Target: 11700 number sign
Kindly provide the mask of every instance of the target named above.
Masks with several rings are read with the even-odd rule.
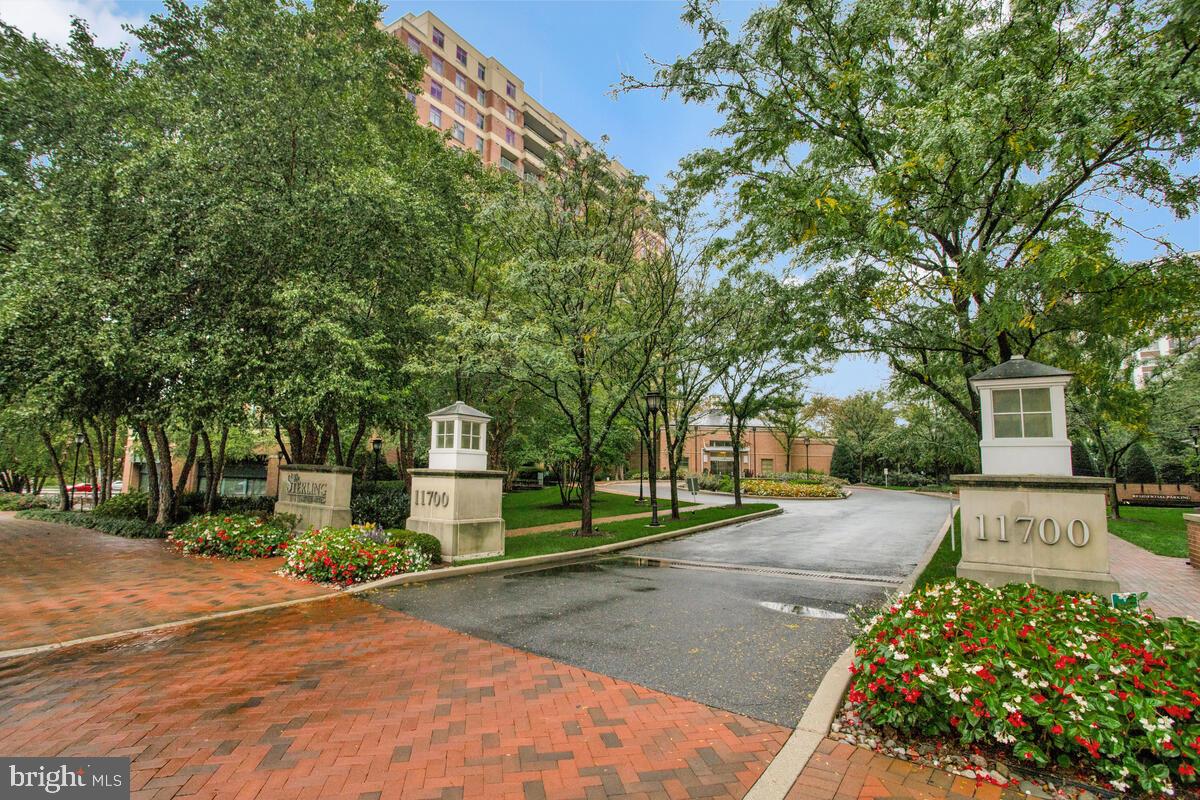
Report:
[[[1020,537],[1021,543],[1029,543],[1035,527],[1040,540],[1047,545],[1056,545],[1065,536],[1068,542],[1075,547],[1084,547],[1089,543],[1091,536],[1090,529],[1086,521],[1076,518],[1071,520],[1064,530],[1056,519],[1047,517],[1039,520],[1031,516],[1019,516],[1014,518],[1016,532]],[[998,524],[996,541],[1009,542],[1007,516],[999,515],[994,518]],[[978,539],[986,541],[989,537],[984,514],[980,514],[976,517],[978,524]]]

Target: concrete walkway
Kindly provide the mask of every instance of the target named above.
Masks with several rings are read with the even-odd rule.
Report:
[[[1157,555],[1111,534],[1109,540],[1111,572],[1120,584],[1122,591],[1149,593],[1142,607],[1153,609],[1159,616],[1182,616],[1200,619],[1200,570],[1189,565],[1186,559]]]

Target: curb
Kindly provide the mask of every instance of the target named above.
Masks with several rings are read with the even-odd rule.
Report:
[[[825,674],[795,729],[778,753],[745,796],[743,800],[783,800],[829,730],[851,681],[849,669],[853,659],[854,648],[852,643],[838,657]],[[952,524],[957,505],[950,510],[947,518],[913,570],[897,590],[900,594],[911,590],[917,578],[928,565]]]
[[[317,602],[400,584],[421,583],[440,579],[508,569],[516,567],[575,560],[583,557],[611,552],[709,530],[738,524],[784,513],[784,509],[778,507],[754,513],[615,543],[588,548],[516,559],[495,561],[393,576],[314,596],[222,612],[64,641],[10,650],[0,651],[0,660],[54,651],[78,645],[98,643],[188,625],[263,611]]]

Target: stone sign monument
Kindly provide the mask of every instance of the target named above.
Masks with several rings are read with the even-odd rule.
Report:
[[[429,468],[412,470],[411,510],[405,528],[434,535],[441,543],[443,560],[451,562],[504,554],[505,525],[501,513],[504,471],[487,470],[486,438],[489,416],[459,401],[428,415],[431,425]]]
[[[350,505],[353,469],[346,467],[315,465],[281,464],[279,470],[279,490],[274,512],[293,514],[299,518],[295,530],[303,531],[311,528],[344,527],[351,525]]]
[[[981,453],[982,474],[952,476],[960,491],[963,556],[956,574],[994,586],[1017,582],[1032,582],[1054,590],[1084,590],[1106,595],[1120,588],[1110,574],[1106,502],[1112,479],[1073,476],[1066,416],[1065,389],[1073,374],[1017,356],[970,379],[971,387],[979,394],[982,420]]]

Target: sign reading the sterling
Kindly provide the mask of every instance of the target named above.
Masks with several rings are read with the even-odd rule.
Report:
[[[289,502],[322,505],[327,504],[329,486],[327,480],[304,480],[299,472],[290,472],[284,485],[283,495],[280,499]]]
[[[305,530],[315,527],[346,527],[351,523],[350,504],[353,471],[347,467],[293,464],[280,466],[279,495],[275,507],[275,512],[295,515],[299,519],[295,530]]]

